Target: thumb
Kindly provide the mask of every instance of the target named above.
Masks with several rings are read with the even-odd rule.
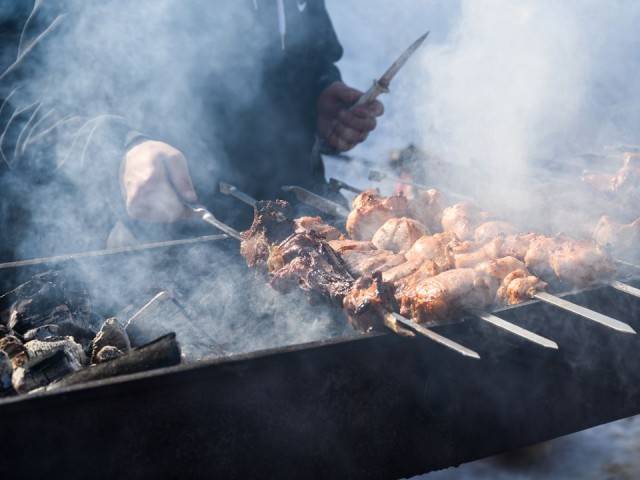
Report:
[[[188,163],[182,154],[179,153],[165,157],[165,165],[168,178],[176,190],[177,195],[190,202],[194,202],[198,199],[189,174]]]

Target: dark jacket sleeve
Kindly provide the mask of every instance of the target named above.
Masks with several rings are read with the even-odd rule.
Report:
[[[339,61],[343,54],[343,49],[339,41],[328,13],[326,9],[324,0],[320,0],[313,5],[309,4],[309,7],[313,9],[315,28],[313,29],[317,34],[316,38],[319,63],[318,75],[315,90],[317,97],[329,85],[334,82],[341,80],[341,75],[339,69],[335,64]]]

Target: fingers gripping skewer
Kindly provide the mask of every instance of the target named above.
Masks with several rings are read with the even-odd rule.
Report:
[[[558,349],[558,346],[555,342],[523,328],[489,313],[482,312],[480,313],[474,313],[478,318],[497,327],[516,335],[546,348]]]
[[[534,298],[558,307],[588,319],[620,332],[634,334],[637,332],[632,327],[625,323],[594,311],[545,292],[537,292],[534,296]]]

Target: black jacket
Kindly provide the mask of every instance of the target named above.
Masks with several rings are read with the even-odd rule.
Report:
[[[15,41],[5,43],[3,50],[14,61],[0,78],[0,93],[5,100],[0,116],[0,151],[12,184],[24,184],[29,193],[26,205],[36,237],[41,237],[52,222],[33,217],[75,212],[64,221],[73,232],[82,231],[85,238],[100,237],[105,226],[124,213],[116,176],[127,137],[133,130],[173,145],[186,154],[199,198],[222,214],[228,202],[215,194],[218,179],[232,182],[259,199],[279,196],[281,184],[297,184],[309,187],[324,180],[322,162],[310,157],[315,135],[318,95],[328,84],[341,78],[335,64],[343,53],[322,0],[284,0],[285,49],[281,45],[282,21],[278,22],[277,1],[265,0],[237,0],[108,0],[36,0],[34,12],[18,11],[12,26],[3,29]],[[76,239],[68,249],[94,246]]]

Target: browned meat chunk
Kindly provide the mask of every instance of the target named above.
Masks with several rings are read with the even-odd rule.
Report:
[[[383,272],[395,266],[405,262],[406,258],[402,255],[384,250],[373,250],[371,251],[354,251],[343,253],[341,257],[349,272],[355,277],[366,275],[371,275],[377,271]]]
[[[461,202],[445,209],[442,216],[442,230],[455,233],[460,240],[470,240],[474,238],[475,230],[478,225],[483,222],[489,220],[489,213],[480,210],[468,202]]]
[[[346,228],[348,233],[353,239],[360,240],[370,240],[377,230],[390,218],[407,216],[407,199],[402,195],[396,195],[388,197],[383,197],[374,190],[366,190],[355,198],[352,204],[353,208],[348,217],[346,223]]]
[[[313,231],[328,241],[343,239],[346,237],[339,230],[332,226],[327,224],[319,217],[302,217],[294,219],[295,229],[295,233],[303,233]]]
[[[559,247],[552,252],[549,261],[550,266],[558,279],[565,283],[574,287],[585,287],[599,280],[607,279],[611,277],[615,271],[615,266],[612,259],[603,248],[588,240],[564,241]]]
[[[538,276],[542,278],[550,278],[554,273],[550,261],[552,252],[560,245],[560,241],[556,238],[543,235],[538,235],[533,238],[525,255],[524,260],[526,267]]]
[[[414,284],[407,288],[401,299],[401,314],[410,318],[417,323],[434,322],[441,322],[454,319],[465,309],[482,309],[493,302],[492,288],[486,279],[478,275],[474,269],[455,269],[443,272],[435,276]]]
[[[335,252],[341,255],[348,252],[357,251],[367,251],[376,250],[376,247],[369,241],[359,241],[348,239],[342,239],[340,240],[333,240],[328,242]]]
[[[502,243],[500,256],[512,256],[523,261],[531,244],[536,235],[535,233],[526,233],[528,234],[513,235],[505,237]]]
[[[395,253],[403,253],[409,249],[419,238],[425,235],[429,235],[429,232],[425,226],[416,220],[404,217],[388,219],[376,232],[370,241],[379,249],[384,250],[389,250]]]
[[[429,231],[434,233],[440,231],[442,227],[442,217],[445,206],[445,198],[442,193],[435,189],[429,189],[427,190],[417,190],[415,196],[408,201],[408,208],[409,216],[419,221],[426,226]]]
[[[521,303],[532,298],[537,291],[543,291],[547,288],[547,283],[532,275],[525,269],[516,269],[510,273],[504,278],[500,287],[496,295],[496,300],[499,305],[512,305]]]
[[[495,220],[482,223],[476,227],[474,234],[475,243],[485,243],[499,236],[503,236],[516,235],[520,230],[514,225],[505,221]]]
[[[405,253],[405,257],[409,260],[421,260],[426,259],[433,260],[441,271],[447,270],[453,267],[453,258],[450,252],[449,245],[453,242],[458,241],[457,236],[449,231],[428,236],[424,236],[417,240],[411,248]]]
[[[640,217],[629,224],[615,222],[611,217],[605,215],[601,217],[594,230],[593,237],[597,244],[611,247],[611,252],[614,256],[631,260],[636,262],[640,257]]]
[[[500,257],[502,242],[502,237],[496,237],[490,242],[483,245],[480,245],[469,242],[463,242],[459,245],[451,244],[451,253],[455,268],[472,268],[482,262],[496,259]]]
[[[441,272],[437,264],[433,260],[421,259],[408,260],[405,262],[389,269],[382,273],[382,277],[385,281],[393,284],[396,291],[396,296],[402,295],[406,288],[411,284],[436,275]]]

